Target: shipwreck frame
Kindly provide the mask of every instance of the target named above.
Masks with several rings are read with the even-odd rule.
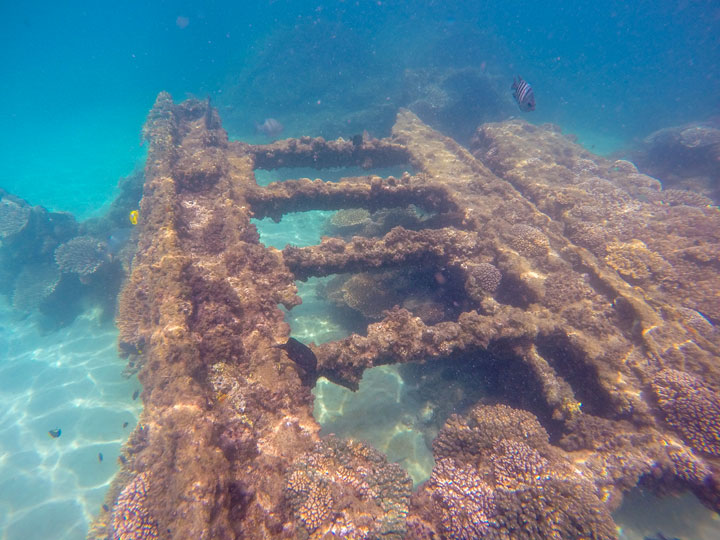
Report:
[[[512,403],[538,420],[551,439],[534,447],[546,462],[556,460],[588,482],[595,501],[607,511],[618,507],[622,493],[640,484],[664,492],[690,490],[717,512],[720,506],[717,470],[720,451],[719,358],[720,340],[710,321],[718,318],[703,300],[720,289],[716,278],[693,278],[692,272],[717,272],[720,219],[716,209],[654,204],[642,193],[661,191],[657,181],[640,174],[628,162],[612,162],[587,153],[551,128],[538,128],[517,120],[479,128],[472,152],[424,124],[411,111],[400,110],[391,138],[338,140],[304,137],[259,146],[229,140],[210,102],[191,100],[178,104],[162,92],[149,115],[144,132],[150,144],[139,224],[139,241],[130,276],[121,294],[117,321],[121,354],[140,364],[144,413],[123,451],[122,468],[90,533],[91,538],[318,538],[344,531],[347,538],[428,538],[453,536],[457,524],[447,499],[434,495],[449,464],[443,459],[433,480],[411,499],[407,481],[370,449],[322,439],[312,413],[313,397],[297,365],[277,346],[291,334],[279,304],[289,309],[298,304],[296,279],[424,264],[445,270],[466,294],[463,311],[457,318],[428,325],[407,309],[395,307],[363,334],[311,347],[318,359],[317,375],[354,389],[367,368],[385,364],[430,361],[490,351],[495,358],[521,368],[514,384],[535,388],[533,401]],[[251,220],[307,210],[375,209],[413,204],[434,215],[419,231],[396,227],[379,238],[324,238],[319,245],[279,250],[263,246]],[[287,180],[260,187],[255,180],[255,169],[356,166],[367,169],[409,164],[417,173],[383,178],[372,174],[329,182],[307,179]],[[703,231],[675,230],[673,253],[684,248],[685,267],[629,227],[635,220],[651,231],[663,221],[690,219],[704,222]],[[598,240],[598,227],[614,217],[625,222],[626,232]],[[483,506],[490,531],[511,526]],[[341,467],[371,471],[357,479]],[[704,286],[694,291],[683,280],[694,279]],[[325,479],[314,476],[313,467],[326,467]],[[613,215],[591,216],[593,205]],[[664,261],[678,271],[661,276]],[[383,527],[368,524],[368,515]]]

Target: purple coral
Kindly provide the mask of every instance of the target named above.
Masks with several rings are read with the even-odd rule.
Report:
[[[297,520],[308,533],[322,537],[326,534],[375,538],[380,537],[390,540],[400,540],[404,535],[412,482],[409,476],[399,465],[388,463],[385,456],[368,446],[354,441],[344,441],[331,436],[317,444],[313,450],[299,459],[288,473],[285,488],[286,497]],[[369,513],[378,517],[369,521],[362,515]]]
[[[449,538],[470,540],[483,537],[488,533],[490,520],[495,514],[493,491],[480,477],[474,467],[469,465],[463,466],[451,459],[441,459],[436,464],[427,486],[432,492],[432,499],[440,516],[440,528]]]
[[[112,526],[113,540],[154,540],[158,538],[158,531],[157,524],[150,514],[146,507],[146,500],[148,492],[148,473],[140,473],[124,488],[119,496],[112,514]]]
[[[720,457],[720,400],[717,394],[707,387],[701,379],[691,374],[668,368],[657,373],[652,382],[652,387],[657,397],[659,405],[665,415],[667,422],[676,429],[693,448]]]
[[[434,538],[434,532],[445,538],[523,539],[552,538],[611,540],[616,537],[614,524],[608,511],[599,500],[593,484],[576,473],[572,463],[548,443],[547,433],[531,413],[504,406],[481,406],[476,407],[465,417],[453,415],[442,429],[433,446],[437,461],[431,477],[414,499],[411,531],[417,539]]]
[[[525,486],[538,485],[548,477],[548,460],[544,458],[534,449],[519,441],[502,440],[494,448],[494,453],[491,458],[496,485],[508,489],[519,489]]]

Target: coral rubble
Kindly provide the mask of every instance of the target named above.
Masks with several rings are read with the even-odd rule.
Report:
[[[713,326],[718,320],[720,215],[715,208],[654,198],[661,186],[626,162],[612,162],[586,152],[551,127],[534,127],[518,119],[479,127],[471,151],[428,127],[410,111],[400,110],[391,138],[328,141],[306,137],[257,146],[229,141],[209,103],[191,99],[177,105],[167,93],[160,94],[143,130],[150,142],[137,253],[119,304],[120,350],[139,366],[145,404],[142,420],[126,448],[125,474],[153,480],[143,490],[142,513],[163,538],[319,538],[331,535],[353,538],[616,538],[610,512],[620,504],[623,493],[639,484],[663,492],[690,490],[711,508],[720,509],[717,446],[720,335]],[[375,450],[358,443],[319,437],[308,382],[279,344],[288,342],[289,329],[278,306],[297,306],[296,280],[341,273],[353,273],[332,292],[371,321],[365,333],[311,347],[317,357],[317,374],[356,390],[364,370],[378,365],[451,359],[468,370],[485,368],[496,405],[478,404],[466,413],[451,416],[433,443],[436,465],[431,477],[408,501],[409,477]],[[263,246],[250,219],[316,209],[354,211],[336,219],[360,227],[374,211],[411,206],[433,216],[408,228],[397,226],[376,236],[326,237],[317,246],[279,250]],[[300,178],[258,187],[253,169],[310,166],[317,168],[358,165],[369,168],[409,163],[417,173],[385,178],[371,175],[332,182]],[[371,293],[410,268],[424,269],[436,315],[424,318],[412,312],[415,304],[381,289],[376,303]],[[125,479],[114,493],[137,492]],[[116,508],[131,499],[120,494]]]

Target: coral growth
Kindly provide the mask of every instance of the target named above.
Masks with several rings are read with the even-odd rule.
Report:
[[[25,267],[16,278],[13,297],[13,306],[16,310],[26,313],[38,308],[44,300],[54,292],[60,280],[61,275],[60,271],[56,265],[52,263],[46,263],[42,264],[30,265]]]
[[[669,424],[673,426],[694,449],[713,455],[720,456],[720,402],[717,391],[713,391],[698,377],[672,369],[664,369],[654,377],[652,385],[660,407],[663,411]]]
[[[646,280],[654,276],[660,277],[673,271],[670,266],[659,254],[648,249],[644,242],[635,239],[630,242],[612,242],[606,246],[607,254],[604,259],[608,265],[618,271],[622,276],[635,280]]]
[[[455,415],[451,416],[433,443],[433,454],[439,458],[451,457],[471,463],[484,452],[491,451],[498,440],[512,440],[523,441],[534,447],[544,447],[548,441],[548,435],[540,424],[535,416],[526,411],[502,405],[494,406],[476,406],[465,416]]]
[[[502,279],[502,273],[491,263],[484,263],[474,264],[470,263],[466,264],[464,269],[466,277],[465,288],[469,294],[476,300],[480,299],[486,294],[491,294],[495,292],[499,286]]]
[[[81,276],[86,276],[96,271],[103,263],[107,261],[107,249],[105,244],[99,240],[90,236],[80,236],[74,238],[58,247],[55,252],[55,259],[62,272],[75,273]]]
[[[148,495],[148,473],[140,473],[123,489],[112,512],[112,540],[154,540],[159,538],[157,524],[146,508],[146,499]]]
[[[331,436],[316,445],[313,451],[303,456],[293,465],[288,474],[285,489],[294,514],[312,538],[323,538],[327,535],[338,535],[361,538],[379,537],[398,540],[403,537],[412,481],[405,471],[397,464],[389,464],[384,456],[370,447],[358,442],[340,440]],[[350,500],[361,500],[361,505],[347,505]]]
[[[14,235],[23,229],[27,224],[30,214],[30,208],[7,198],[0,198],[0,239]]]
[[[329,227],[331,231],[342,235],[357,231],[366,225],[370,223],[370,213],[365,209],[358,208],[354,209],[345,209],[337,212],[329,219]]]
[[[713,122],[689,124],[661,129],[649,135],[630,151],[630,156],[641,171],[660,179],[665,188],[674,187],[701,193],[714,200],[716,205],[720,200],[720,173],[718,173],[718,161],[720,157],[720,124]],[[692,197],[692,201],[682,202],[670,202],[670,204],[691,204],[702,203],[701,199],[688,194],[681,197]]]
[[[490,531],[490,521],[495,515],[495,508],[493,490],[483,481],[474,467],[470,465],[461,465],[451,459],[438,460],[425,487],[432,492],[431,498],[434,509],[439,515],[439,528],[446,537],[457,539],[465,539],[484,538]]]
[[[580,538],[616,539],[615,527],[608,511],[599,500],[590,481],[574,473],[571,462],[547,443],[547,434],[530,413],[501,406],[476,406],[466,418],[452,416],[435,440],[434,453],[437,461],[431,478],[414,498],[410,523],[424,522],[447,538],[529,539],[544,538]],[[422,503],[429,498],[432,504]]]
[[[550,246],[548,238],[543,232],[536,228],[525,224],[516,224],[511,227],[509,232],[511,236],[510,243],[516,250],[525,255],[541,255],[547,252]]]

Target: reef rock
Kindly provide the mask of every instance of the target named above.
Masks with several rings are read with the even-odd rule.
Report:
[[[639,169],[661,180],[665,187],[699,192],[714,200],[715,205],[720,203],[720,122],[709,122],[695,123],[667,128],[654,132],[641,141],[628,153],[630,159],[637,164]]]

